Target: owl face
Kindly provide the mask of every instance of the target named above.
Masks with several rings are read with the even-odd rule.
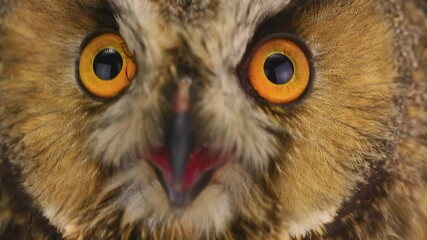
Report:
[[[148,0],[72,1],[44,1],[22,0],[11,6],[17,10],[7,18],[2,38],[4,69],[0,76],[1,142],[7,145],[9,159],[19,170],[23,187],[46,218],[68,237],[121,234],[127,229],[134,229],[145,236],[204,237],[208,236],[238,238],[240,234],[270,234],[277,237],[302,236],[333,221],[341,208],[369,178],[376,165],[389,155],[383,150],[393,135],[394,103],[397,74],[388,23],[379,13],[379,4],[367,0],[331,1],[244,0],[240,1],[152,1]]]

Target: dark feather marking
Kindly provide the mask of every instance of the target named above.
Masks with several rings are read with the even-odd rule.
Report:
[[[17,239],[17,235],[25,239],[33,239],[34,235],[36,230],[38,234],[42,234],[46,236],[49,236],[54,239],[60,238],[61,234],[51,225],[49,223],[47,219],[43,217],[39,210],[35,206],[30,196],[24,191],[19,183],[21,176],[19,169],[10,163],[7,158],[6,152],[2,150],[0,158],[0,172],[2,188],[1,193],[6,193],[14,198],[10,202],[10,208],[17,214],[27,217],[25,225],[18,226],[11,222],[5,232],[0,234],[0,239]],[[8,234],[14,237],[7,238]]]

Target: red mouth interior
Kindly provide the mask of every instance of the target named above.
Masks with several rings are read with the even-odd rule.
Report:
[[[211,153],[208,148],[202,147],[197,148],[191,153],[187,163],[184,171],[183,178],[180,183],[175,181],[174,178],[169,154],[165,147],[160,148],[152,149],[149,156],[149,162],[159,169],[168,185],[177,188],[182,191],[191,191],[194,187],[205,174],[219,166],[223,164],[226,160],[218,154]]]

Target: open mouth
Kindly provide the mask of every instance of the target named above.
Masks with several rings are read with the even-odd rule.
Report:
[[[188,159],[185,160],[185,164],[180,164],[180,166],[176,166],[175,162],[181,162],[178,155],[171,155],[166,147],[152,148],[149,155],[148,161],[155,169],[161,183],[166,192],[172,208],[178,208],[178,209],[187,207],[210,183],[215,170],[226,162],[230,158],[228,156],[210,151],[207,147],[199,147],[188,154]]]
[[[171,206],[174,210],[183,209],[189,205],[210,183],[215,170],[230,158],[227,154],[221,154],[199,143],[204,141],[197,138],[196,130],[194,128],[194,122],[197,118],[192,111],[191,96],[191,88],[192,82],[187,77],[177,82],[175,95],[171,102],[171,114],[169,115],[165,124],[164,135],[164,144],[160,147],[154,147],[150,149],[146,160],[153,166],[168,197]]]

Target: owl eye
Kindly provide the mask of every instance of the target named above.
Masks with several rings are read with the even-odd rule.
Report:
[[[121,36],[115,33],[105,33],[90,39],[83,48],[78,66],[80,83],[89,93],[96,97],[104,99],[110,99],[116,97],[128,87],[135,76],[136,72],[136,64],[128,49],[124,40]]]
[[[263,41],[256,49],[249,61],[247,69],[247,80],[252,87],[257,93],[261,97],[274,104],[288,104],[297,100],[304,94],[309,86],[312,75],[309,58],[302,47],[294,41],[284,37],[274,37]]]

